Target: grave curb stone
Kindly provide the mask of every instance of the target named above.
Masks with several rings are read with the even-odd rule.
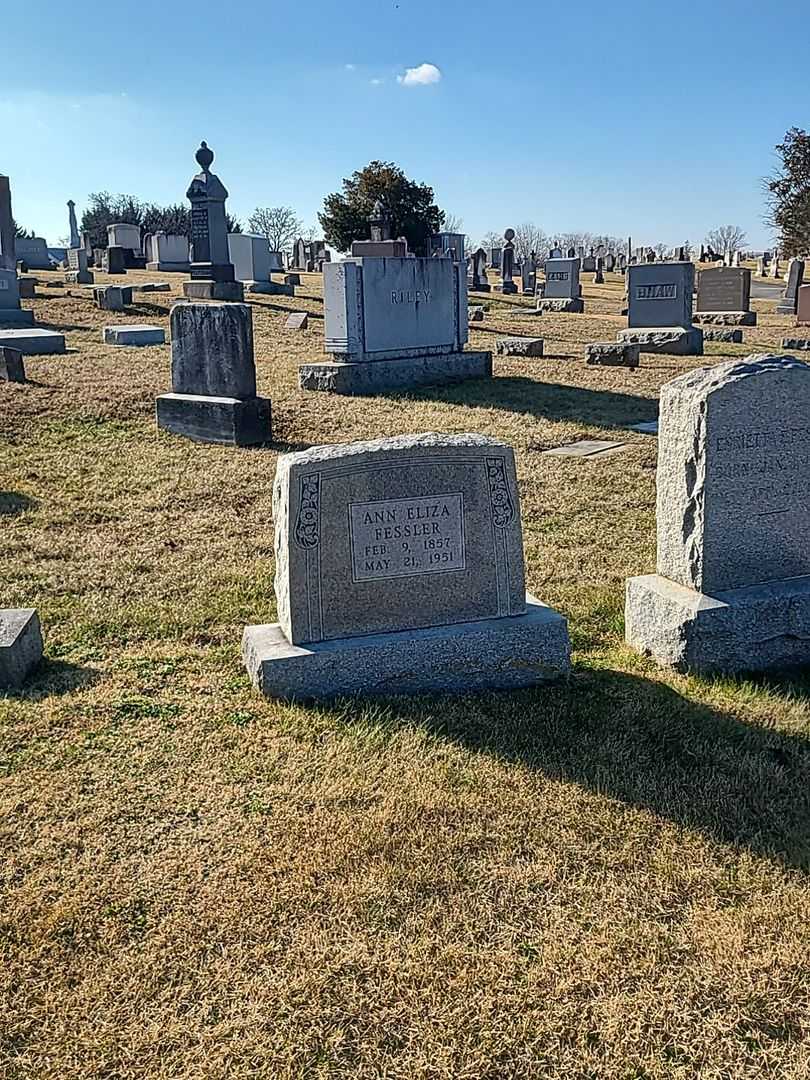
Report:
[[[156,398],[156,418],[158,427],[172,434],[182,435],[196,442],[245,447],[263,444],[270,441],[272,436],[271,400],[259,397],[244,399],[199,395],[168,393]]]
[[[0,609],[0,689],[17,689],[21,687],[28,675],[43,657],[43,641],[38,612],[34,609]]]
[[[299,388],[314,391],[322,391],[348,395],[373,395],[382,391],[404,389],[409,387],[446,385],[471,379],[492,377],[492,352],[466,351],[397,359],[364,361],[355,363],[321,362],[304,363],[299,368]]]

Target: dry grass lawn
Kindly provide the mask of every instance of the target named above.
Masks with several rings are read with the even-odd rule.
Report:
[[[491,295],[485,323],[472,325],[471,347],[493,347],[498,334],[541,334],[547,343],[545,360],[496,359],[494,380],[377,399],[338,399],[297,390],[296,364],[322,355],[322,300],[318,278],[307,275],[301,298],[253,299],[260,392],[273,398],[274,447],[246,450],[199,446],[155,431],[154,397],[169,388],[169,348],[117,349],[101,345],[101,327],[114,321],[167,323],[182,277],[134,273],[129,278],[173,279],[173,294],[140,294],[136,311],[119,316],[95,310],[86,296],[42,288],[33,304],[39,324],[66,330],[67,355],[27,359],[30,385],[0,384],[0,559],[3,606],[37,606],[46,631],[47,661],[22,693],[0,699],[0,1075],[6,1080],[174,1080],[332,1078],[419,1080],[746,1078],[810,1077],[810,680],[801,676],[704,680],[662,672],[623,646],[623,579],[654,569],[655,439],[626,429],[656,415],[658,387],[690,366],[777,348],[788,323],[765,301],[745,346],[708,345],[706,359],[644,356],[638,372],[584,366],[583,343],[612,338],[621,326],[621,278],[585,288],[587,314],[521,318],[531,300]],[[249,686],[238,656],[242,626],[274,618],[271,488],[279,450],[428,430],[486,433],[511,442],[517,454],[529,589],[568,616],[576,654],[572,682],[556,690],[299,707],[264,701]],[[580,437],[625,439],[623,453],[588,461],[541,456],[538,450]],[[285,312],[304,308],[313,314],[306,332],[284,331]]]

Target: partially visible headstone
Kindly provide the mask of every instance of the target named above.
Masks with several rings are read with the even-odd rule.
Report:
[[[617,441],[599,440],[581,440],[573,443],[567,444],[541,451],[542,455],[579,458],[586,458],[608,456],[621,452],[625,448],[626,444]]]
[[[804,285],[798,288],[797,299],[797,325],[802,326],[810,325],[810,285]]]
[[[22,383],[26,382],[23,358],[23,354],[17,349],[7,346],[0,346],[0,381],[4,381]]]
[[[51,269],[52,265],[45,239],[40,237],[27,238],[17,237],[15,241],[16,258],[21,259],[25,262],[29,269]]]
[[[21,277],[18,281],[19,294],[21,299],[32,299],[36,298],[36,286],[37,282],[35,278]]]
[[[141,231],[139,226],[128,223],[115,223],[107,226],[108,249],[112,247],[119,247],[140,255],[141,251]]]
[[[300,274],[295,272],[285,274],[284,279],[284,284],[296,287],[301,285],[301,281]]]
[[[172,391],[157,398],[157,423],[159,428],[185,436],[195,441],[245,446],[268,442],[271,437],[271,409],[269,400],[257,397],[251,307],[243,304],[178,303],[171,309]]]
[[[704,330],[704,342],[709,341],[740,344],[743,344],[743,333],[742,329],[726,328],[724,329],[712,329]]]
[[[570,649],[565,619],[525,593],[519,501],[512,448],[483,436],[431,434],[316,448],[279,458],[273,501],[276,542],[277,624],[245,628],[242,655],[254,683],[265,695],[290,699],[326,698],[338,695],[460,691],[527,686],[559,677],[569,671]]]
[[[486,265],[487,260],[486,253],[483,248],[479,248],[472,254],[472,274],[470,288],[472,291],[483,292],[489,292],[491,287],[488,281]]]
[[[124,311],[126,307],[132,304],[132,287],[114,286],[94,286],[93,291],[94,300],[97,307],[103,310],[114,311]]]
[[[694,315],[694,322],[706,324],[719,323],[723,325],[738,325],[755,326],[757,321],[756,313],[750,310],[751,270],[744,268],[735,268],[718,267],[701,270],[698,276],[697,295],[697,310]]]
[[[806,538],[810,475],[807,466],[810,431],[806,423],[810,402],[810,366],[790,356],[763,355],[688,372],[661,387],[657,495],[658,574],[631,579],[627,584],[626,628],[627,642],[666,665],[702,673],[752,671],[810,662],[810,550]]]
[[[521,281],[522,293],[525,295],[535,295],[536,289],[536,264],[533,256],[525,259],[521,265]]]
[[[499,355],[530,357],[542,357],[544,353],[544,339],[534,338],[511,337],[499,339],[496,345],[496,350]]]
[[[471,322],[484,321],[485,311],[484,306],[477,305],[471,305],[468,309],[468,321]]]
[[[75,210],[75,202],[72,200],[68,200],[67,205],[69,212],[69,243],[71,249],[77,249],[82,246],[78,228]]]
[[[188,237],[181,235],[158,232],[147,237],[144,242],[146,261],[146,270],[163,273],[176,272],[188,273],[191,267]]]
[[[0,174],[0,325],[7,324],[29,326],[33,324],[34,318],[32,311],[21,308],[14,243],[14,223],[12,213],[10,186],[8,177]]]
[[[68,249],[68,268],[66,276],[66,282],[73,284],[92,284],[94,281],[94,275],[88,268],[88,259],[86,251],[80,247]]]
[[[785,349],[799,351],[803,351],[810,350],[810,339],[790,338],[784,338],[782,341],[782,348]]]
[[[458,262],[465,262],[465,239],[464,234],[446,232],[442,232],[429,237],[429,255],[439,254],[452,258]]]
[[[805,260],[794,258],[789,262],[786,288],[783,296],[776,309],[777,314],[790,315],[795,316],[797,311],[798,297],[798,291],[803,282],[805,269]]]
[[[122,275],[127,273],[127,249],[120,246],[110,246],[104,251],[102,265],[103,270],[110,275]]]
[[[635,344],[616,342],[595,342],[586,344],[586,363],[590,365],[623,366],[630,368],[638,368],[640,358],[640,346]]]
[[[300,330],[307,329],[308,325],[308,312],[294,312],[289,314],[285,322],[285,329],[294,330]]]
[[[195,156],[201,172],[193,177],[186,194],[191,204],[191,244],[192,250],[191,281],[184,282],[184,295],[191,299],[242,301],[245,293],[240,283],[236,281],[234,267],[230,260],[225,205],[229,193],[218,177],[209,170],[215,156],[204,140]]]
[[[239,282],[264,282],[270,280],[270,269],[269,244],[266,237],[254,234],[238,233],[240,234],[228,234],[228,246],[229,256],[234,268],[235,279]]]
[[[500,270],[501,264],[501,259],[502,251],[501,247],[492,247],[490,250],[490,268],[493,269]]]
[[[513,295],[518,291],[513,279],[515,263],[514,241],[515,231],[510,228],[504,233],[505,243],[501,253],[501,275],[502,279],[500,290],[504,295]]]
[[[37,612],[33,609],[0,609],[0,690],[17,690],[22,686],[28,676],[41,661],[43,654],[43,642],[40,624]]]

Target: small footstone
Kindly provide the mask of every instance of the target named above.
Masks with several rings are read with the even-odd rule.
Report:
[[[483,307],[479,306],[473,306],[468,309],[468,320],[471,322],[483,321],[485,312]]]
[[[723,312],[715,311],[698,311],[693,313],[693,322],[698,324],[724,326],[757,326],[757,313],[752,311],[727,311]]]
[[[285,329],[294,330],[302,330],[308,327],[308,312],[294,312],[289,315],[285,323]]]
[[[35,609],[0,609],[0,689],[16,689],[21,686],[30,672],[41,660],[43,653],[43,643],[39,619]]]
[[[612,454],[620,451],[625,447],[625,443],[600,440],[583,440],[569,444],[540,452],[545,455],[556,456],[567,456],[581,458]]]
[[[639,367],[640,351],[640,346],[636,344],[620,342],[594,342],[586,345],[586,363],[590,365],[623,366],[630,368],[635,368]]]
[[[20,299],[32,299],[36,297],[36,287],[37,281],[33,278],[20,278],[18,282],[19,292]]]
[[[584,312],[584,301],[580,298],[557,299],[544,297],[537,300],[536,313],[578,313],[580,314]]]
[[[640,345],[643,352],[660,354],[681,355],[702,355],[704,335],[700,328],[672,327],[635,327],[620,331],[616,339],[621,343],[631,343]]]
[[[544,353],[544,339],[538,338],[529,338],[514,337],[497,340],[496,351],[500,355],[527,357],[542,357]]]
[[[294,286],[291,285],[281,284],[271,281],[257,281],[252,280],[243,282],[245,292],[249,294],[274,295],[281,295],[294,297],[295,293]]]
[[[0,346],[0,381],[4,381],[22,383],[26,382],[23,359],[22,353],[18,350],[7,346]]]
[[[26,355],[39,355],[65,353],[65,339],[63,334],[45,329],[31,328],[32,329],[8,330],[0,330],[0,346],[8,346]]]
[[[97,307],[104,310],[123,312],[127,306],[132,304],[132,286],[95,286],[93,292],[95,303]]]
[[[782,342],[782,348],[800,351],[805,351],[810,350],[810,339],[788,338],[784,338]]]
[[[740,329],[717,329],[713,330],[704,330],[704,341],[708,341],[743,344],[743,331]]]
[[[106,344],[117,346],[132,346],[137,347],[155,345],[161,345],[165,343],[165,333],[163,328],[145,325],[132,325],[128,326],[109,326],[104,328],[103,339]]]
[[[654,420],[635,424],[630,426],[630,430],[645,434],[658,435],[659,420]]]
[[[169,292],[171,287],[169,283],[149,282],[138,284],[133,284],[131,287],[133,291],[146,293],[163,292]]]

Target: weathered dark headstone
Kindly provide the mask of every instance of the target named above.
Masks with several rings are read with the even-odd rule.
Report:
[[[212,299],[242,301],[244,294],[243,286],[235,280],[234,268],[229,256],[227,223],[225,208],[228,192],[218,177],[209,170],[215,156],[204,140],[195,155],[201,170],[192,180],[186,194],[191,204],[191,246],[192,250],[191,281],[184,283],[184,295],[191,299]]]
[[[18,350],[11,347],[4,346],[0,346],[0,380],[4,381],[22,383],[26,382],[23,358],[23,354]]]
[[[798,292],[803,283],[805,268],[805,260],[795,258],[790,261],[788,268],[788,278],[785,292],[776,310],[778,314],[795,315],[797,311],[798,299]]]

